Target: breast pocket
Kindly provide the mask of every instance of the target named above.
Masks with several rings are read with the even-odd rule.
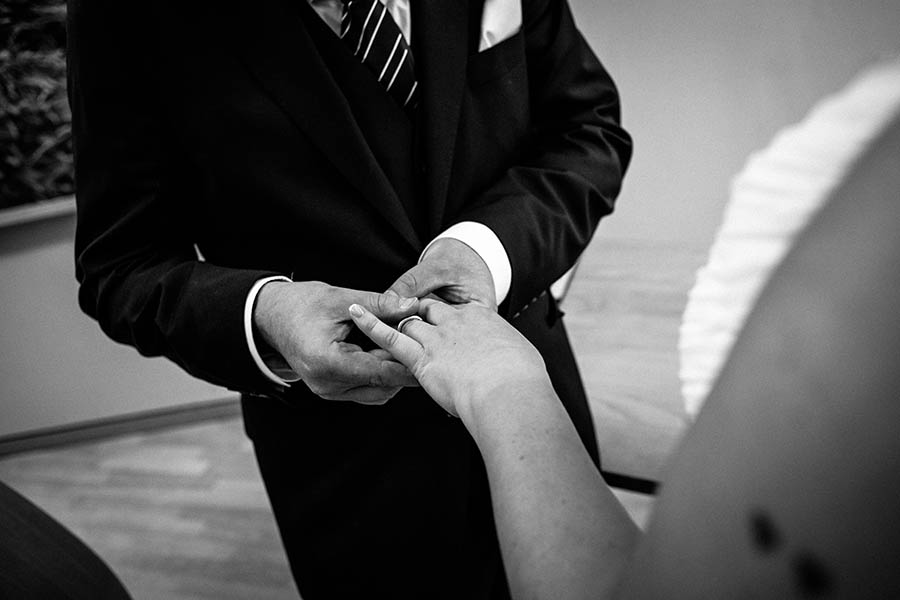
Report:
[[[455,181],[465,182],[461,197],[480,192],[493,183],[513,164],[516,157],[523,154],[530,129],[530,105],[528,64],[525,53],[525,36],[519,33],[480,53],[469,56],[467,70],[467,84],[461,108],[461,115],[456,147],[466,152],[457,152],[453,177]]]
[[[519,70],[524,78],[525,68],[524,36],[521,31],[488,49],[471,56],[468,63],[467,77],[470,89],[474,89],[502,79],[515,76]]]

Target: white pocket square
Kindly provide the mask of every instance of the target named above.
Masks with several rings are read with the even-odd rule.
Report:
[[[485,0],[481,24],[481,31],[479,43],[479,53],[513,36],[521,28],[522,18],[521,0]]]

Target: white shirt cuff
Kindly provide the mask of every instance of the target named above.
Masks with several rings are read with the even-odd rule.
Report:
[[[419,263],[435,241],[444,238],[451,238],[463,242],[475,251],[485,262],[493,278],[497,305],[504,301],[510,290],[512,273],[508,255],[502,243],[495,233],[486,225],[472,221],[463,221],[452,226],[437,236],[428,244],[419,257]]]
[[[299,376],[289,367],[283,357],[277,354],[269,357],[269,364],[263,358],[256,345],[253,334],[253,310],[257,296],[264,285],[272,281],[281,281],[292,282],[289,278],[282,276],[273,276],[258,280],[248,293],[244,311],[244,329],[249,351],[255,363],[262,373],[271,381],[281,386],[288,387],[292,383],[300,380]]]

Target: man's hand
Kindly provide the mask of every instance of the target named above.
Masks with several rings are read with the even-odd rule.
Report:
[[[365,351],[358,346],[345,341],[353,326],[347,312],[349,305],[356,303],[362,305],[385,321],[394,322],[417,312],[418,304],[415,298],[404,298],[391,294],[380,294],[335,287],[319,282],[284,282],[274,281],[263,286],[257,298],[253,316],[255,325],[265,341],[280,353],[313,392],[324,399],[351,401],[366,404],[384,404],[404,386],[416,386],[417,382],[405,367],[381,349]]]
[[[493,310],[497,311],[497,301],[493,278],[484,260],[470,247],[461,241],[451,238],[441,238],[433,243],[420,263],[408,270],[390,287],[389,292],[393,292],[402,297],[422,298],[432,293],[447,302],[453,304],[477,303]]]

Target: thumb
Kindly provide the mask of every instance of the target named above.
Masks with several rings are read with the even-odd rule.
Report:
[[[413,298],[419,298],[424,296],[431,292],[435,287],[431,277],[432,269],[421,263],[414,266],[401,275],[388,289],[387,293],[394,293],[402,297]]]
[[[362,298],[358,299],[361,304],[379,319],[391,322],[396,322],[406,317],[417,313],[419,303],[417,297],[405,297],[389,291],[385,293],[381,294],[373,292],[365,292]]]

